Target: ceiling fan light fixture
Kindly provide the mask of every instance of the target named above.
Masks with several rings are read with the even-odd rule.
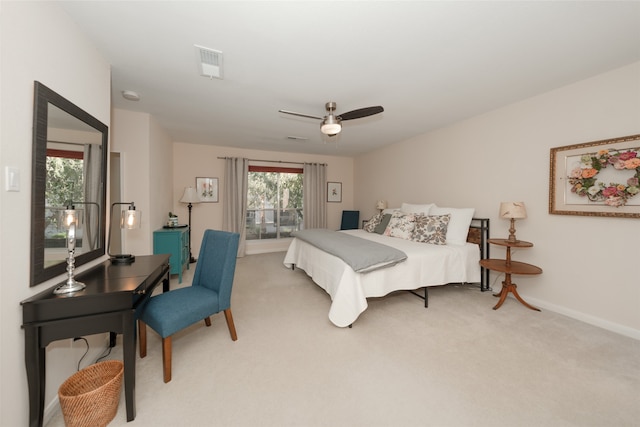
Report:
[[[341,129],[341,124],[340,120],[335,118],[334,116],[330,114],[322,121],[320,128],[323,134],[332,136],[340,133]]]

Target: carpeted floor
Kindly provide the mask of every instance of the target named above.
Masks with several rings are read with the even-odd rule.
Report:
[[[282,264],[284,252],[239,258],[232,300],[232,308],[239,339],[232,343],[222,314],[215,315],[211,329],[201,322],[173,336],[173,380],[165,385],[162,380],[162,357],[159,337],[150,330],[148,356],[137,361],[136,390],[137,418],[127,424],[123,397],[112,426],[312,426],[640,426],[640,342],[548,311],[533,312],[510,297],[498,311],[492,310],[496,298],[474,286],[450,285],[431,289],[429,309],[424,308],[423,301],[405,291],[369,301],[369,307],[351,328],[336,328],[327,318],[331,298],[300,270],[287,270]],[[47,425],[53,427],[65,425],[59,413]],[[191,266],[182,285],[188,285],[196,265]],[[114,349],[113,358],[121,357],[120,344]],[[172,277],[172,288],[177,286],[176,276]]]

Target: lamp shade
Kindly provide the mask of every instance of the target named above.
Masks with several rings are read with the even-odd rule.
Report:
[[[76,210],[74,209],[65,209],[64,212],[64,217],[63,221],[66,228],[69,228],[72,224],[74,225],[78,224],[78,215]]]
[[[501,202],[499,216],[506,219],[522,219],[527,217],[526,210],[524,202]]]
[[[383,210],[387,208],[387,201],[385,200],[378,200],[376,203],[376,209]]]
[[[191,187],[186,187],[183,194],[181,199],[180,200],[181,203],[199,203],[202,201],[201,200],[195,188]]]
[[[121,216],[120,227],[123,229],[133,229],[141,227],[141,212],[130,207],[130,208],[126,210],[122,210]]]

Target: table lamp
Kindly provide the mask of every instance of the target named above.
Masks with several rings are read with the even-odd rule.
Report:
[[[200,198],[195,188],[191,187],[186,187],[183,194],[182,198],[180,200],[181,203],[188,203],[188,229],[189,247],[190,263],[196,262],[196,260],[193,256],[191,250],[191,218],[192,204],[201,202]]]
[[[117,205],[129,205],[128,210],[122,210],[120,220],[120,229],[130,229],[139,228],[141,223],[140,219],[141,215],[140,211],[136,210],[134,202],[116,202],[111,204],[111,215],[113,212],[113,207]],[[107,251],[112,263],[119,264],[127,264],[131,263],[135,260],[135,256],[131,254],[112,254],[110,250],[111,233],[111,229],[109,229],[109,241]],[[113,215],[112,218],[112,224],[113,222]]]
[[[376,209],[380,210],[381,211],[387,208],[387,201],[385,200],[378,200],[376,203]]]
[[[516,239],[515,232],[515,219],[523,219],[527,217],[525,206],[524,202],[501,202],[499,214],[500,218],[510,219],[511,223],[510,222],[509,236],[507,242],[516,243],[520,241]]]
[[[65,223],[68,226],[66,244],[68,253],[67,264],[67,281],[54,289],[54,294],[63,294],[75,292],[83,289],[87,286],[84,283],[76,281],[74,278],[75,260],[74,256],[75,252],[76,236],[76,229],[75,212],[68,212],[72,210],[65,210]]]

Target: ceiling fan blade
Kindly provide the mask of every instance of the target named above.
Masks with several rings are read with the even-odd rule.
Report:
[[[369,107],[353,110],[339,115],[337,116],[343,120],[349,120],[361,118],[377,114],[383,112],[384,110],[382,106],[373,106]]]
[[[282,113],[298,116],[301,117],[311,118],[314,119],[323,120],[323,117],[321,117],[300,113],[284,110],[277,110]]]

